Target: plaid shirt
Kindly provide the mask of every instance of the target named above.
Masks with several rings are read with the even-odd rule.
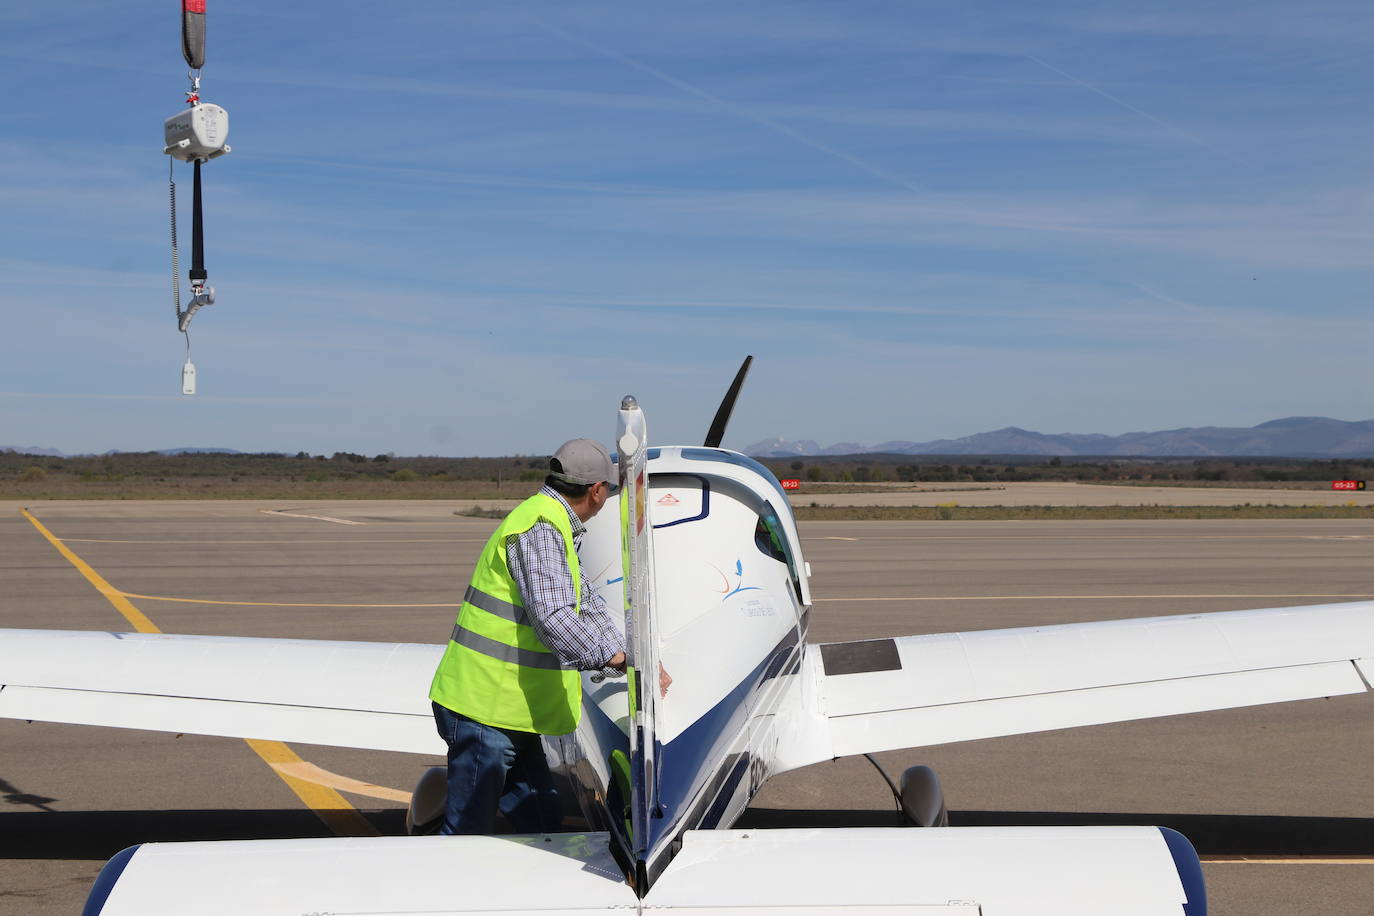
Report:
[[[577,603],[562,536],[552,524],[541,521],[524,533],[509,536],[505,542],[509,571],[518,587],[537,635],[558,657],[561,663],[583,670],[594,670],[603,667],[616,654],[625,650],[624,640],[605,602],[590,586],[583,569],[581,573],[582,606],[580,615],[574,612]],[[561,494],[546,485],[540,492],[557,500],[568,511],[575,547],[579,546],[585,527]]]

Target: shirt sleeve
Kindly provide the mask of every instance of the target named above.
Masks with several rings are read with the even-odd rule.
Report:
[[[591,589],[583,572],[582,577],[582,614],[575,613],[577,601],[561,534],[549,523],[539,522],[526,532],[508,537],[506,543],[507,563],[512,577],[520,590],[531,625],[539,637],[557,656],[561,664],[583,670],[601,669],[616,653],[623,651],[623,641],[605,604]]]

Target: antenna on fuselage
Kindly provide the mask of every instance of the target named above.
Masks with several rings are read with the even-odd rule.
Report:
[[[708,432],[704,443],[706,447],[716,448],[720,446],[727,425],[732,413],[738,395],[753,359],[752,355],[748,355],[744,360],[717,411]]]

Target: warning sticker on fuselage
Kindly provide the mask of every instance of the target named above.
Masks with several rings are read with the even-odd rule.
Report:
[[[651,521],[655,528],[682,523],[704,516],[708,496],[704,495],[702,479],[694,476],[675,474],[653,474],[650,480],[650,501],[652,505]]]

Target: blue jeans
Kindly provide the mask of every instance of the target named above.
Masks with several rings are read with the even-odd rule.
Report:
[[[476,722],[437,703],[432,704],[438,732],[448,745],[447,764],[448,797],[440,835],[493,833],[496,813],[500,810],[518,833],[555,832],[561,825],[562,809],[538,734],[497,728]]]

